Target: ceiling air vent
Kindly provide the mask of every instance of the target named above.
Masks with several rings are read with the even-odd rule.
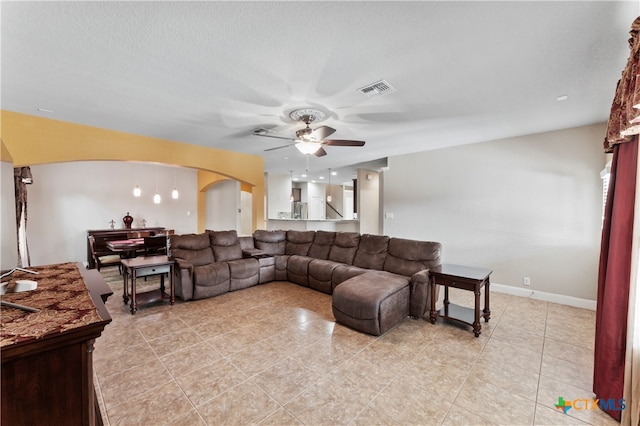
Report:
[[[365,95],[369,97],[386,95],[386,94],[398,91],[385,80],[380,80],[380,81],[373,83],[358,89],[358,91]]]

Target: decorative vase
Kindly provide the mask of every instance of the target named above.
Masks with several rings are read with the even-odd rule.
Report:
[[[130,215],[128,211],[127,214],[127,215],[123,217],[123,221],[126,229],[131,229],[131,226],[133,221],[133,217],[131,216]]]

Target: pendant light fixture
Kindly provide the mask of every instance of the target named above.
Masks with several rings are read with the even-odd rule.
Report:
[[[158,190],[158,181],[156,176],[156,192],[154,196],[153,197],[153,201],[155,204],[159,204],[161,201],[161,197]]]
[[[171,194],[174,200],[179,198],[179,193],[177,189],[177,184],[176,171],[174,171],[174,188]]]
[[[142,193],[141,189],[139,185],[139,178],[138,180],[134,189],[133,188],[133,193],[134,197],[140,197]],[[134,172],[136,167],[134,164]]]
[[[290,202],[293,203],[294,201],[293,183],[293,172],[294,171],[290,170],[290,185],[291,189],[290,198]]]

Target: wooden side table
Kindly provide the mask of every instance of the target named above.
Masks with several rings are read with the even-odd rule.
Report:
[[[175,261],[170,259],[165,255],[157,255],[155,256],[140,257],[125,259],[121,260],[124,270],[123,300],[126,305],[131,299],[130,309],[132,314],[136,313],[138,304],[143,304],[150,303],[168,298],[172,306],[175,302],[174,265]],[[136,278],[141,277],[154,276],[152,275],[160,275],[160,289],[137,294],[136,289]],[[169,295],[165,294],[164,274],[168,274],[170,283],[169,288]],[[131,290],[129,293],[129,276],[131,276]]]
[[[431,299],[430,322],[435,324],[437,317],[455,320],[473,327],[474,336],[478,337],[481,333],[480,319],[482,316],[487,323],[490,318],[490,275],[492,271],[487,269],[448,264],[444,264],[439,267],[434,268],[429,271],[430,275]],[[449,287],[457,288],[474,292],[475,305],[473,309],[460,306],[450,303],[449,298]],[[436,285],[444,285],[444,305],[442,309],[436,310]],[[484,309],[480,314],[480,295],[483,285],[485,289]]]

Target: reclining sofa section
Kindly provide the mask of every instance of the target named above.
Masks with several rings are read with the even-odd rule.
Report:
[[[236,231],[207,231],[201,234],[170,235],[170,255],[176,262],[176,294],[184,300],[202,299],[272,281],[287,281],[332,295],[332,309],[337,321],[352,328],[373,335],[381,335],[396,325],[409,315],[421,319],[430,305],[429,269],[441,264],[441,244],[437,242],[420,241],[351,232],[256,230],[252,236],[238,237]]]

